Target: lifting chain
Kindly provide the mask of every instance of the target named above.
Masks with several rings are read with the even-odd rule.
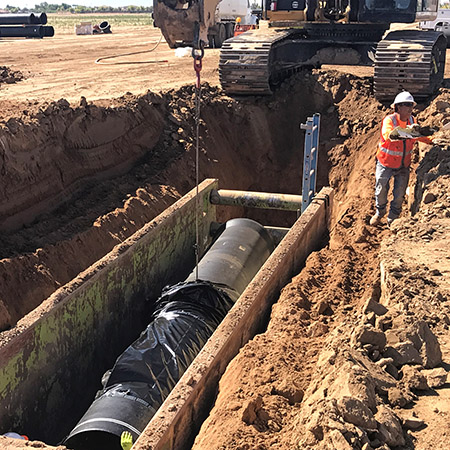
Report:
[[[201,95],[201,84],[200,73],[202,69],[202,61],[204,54],[204,47],[202,41],[200,41],[199,48],[193,48],[192,55],[194,62],[194,69],[196,73],[195,96],[195,115],[196,137],[196,191],[196,200],[195,239],[195,247],[196,267],[195,271],[196,277],[198,281],[199,246],[199,216],[201,215],[199,193],[199,135],[200,117]]]

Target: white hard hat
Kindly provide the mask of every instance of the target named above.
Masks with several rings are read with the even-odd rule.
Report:
[[[413,97],[409,92],[405,91],[403,91],[397,95],[394,101],[391,105],[392,109],[397,104],[406,102],[415,104],[414,105],[415,107],[416,103]]]
[[[19,433],[13,432],[8,432],[2,435],[2,436],[18,439],[25,440],[27,439],[23,436],[18,434]]]

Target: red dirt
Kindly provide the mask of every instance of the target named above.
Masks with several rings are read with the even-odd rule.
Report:
[[[381,118],[389,111],[373,98],[369,69],[352,68],[362,77],[318,70],[310,78],[299,75],[286,82],[271,99],[232,100],[215,88],[204,85],[204,122],[202,128],[202,176],[216,176],[233,188],[251,188],[284,192],[298,177],[285,141],[299,127],[285,119],[296,113],[285,110],[291,97],[303,98],[302,109],[322,110],[321,161],[327,172],[320,175],[319,184],[330,184],[336,191],[329,242],[309,257],[303,269],[282,292],[273,308],[268,330],[248,343],[231,363],[220,383],[220,394],[194,445],[196,449],[419,449],[447,449],[450,390],[446,379],[450,354],[450,318],[448,235],[450,227],[450,178],[449,137],[440,132],[441,146],[423,147],[417,152],[409,199],[414,216],[404,206],[404,217],[391,229],[369,227],[368,220],[373,211],[374,157]],[[9,231],[0,238],[0,329],[8,329],[58,287],[63,285],[191,188],[194,181],[192,87],[180,88],[194,79],[190,60],[178,59],[163,45],[153,57],[169,59],[169,64],[132,66],[96,66],[91,62],[101,55],[139,49],[140,36],[125,30],[109,36],[88,36],[74,55],[69,49],[82,41],[74,35],[39,41],[16,41],[7,47],[3,62],[14,71],[20,70],[26,78],[14,84],[0,84],[0,116],[1,228]],[[430,103],[418,106],[417,115],[421,123],[438,127],[450,119],[450,91],[444,87]],[[218,50],[207,52],[202,77],[216,86]],[[0,439],[3,449],[50,448],[36,443]],[[284,132],[274,143],[263,111],[276,122],[273,127]],[[431,371],[438,367],[445,383],[436,388]],[[242,129],[251,147],[242,144]],[[153,92],[171,87],[164,93],[146,93],[149,87]],[[250,187],[249,172],[255,179]]]

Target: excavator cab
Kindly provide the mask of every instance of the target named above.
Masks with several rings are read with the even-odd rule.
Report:
[[[436,15],[438,7],[438,0],[339,0],[265,0],[265,20],[276,22],[283,20],[289,20],[315,22],[327,21],[332,22],[339,22],[396,23],[410,23],[425,20]]]

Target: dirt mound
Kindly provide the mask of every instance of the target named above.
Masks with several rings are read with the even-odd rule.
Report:
[[[0,443],[2,450],[25,450],[33,448],[35,449],[56,450],[64,450],[67,448],[63,446],[53,447],[55,446],[49,446],[44,443],[37,441],[27,441],[9,438],[0,436]]]
[[[24,78],[23,74],[19,71],[14,71],[8,67],[4,66],[0,66],[0,85],[4,83],[7,84],[13,84],[18,82],[24,79]]]

